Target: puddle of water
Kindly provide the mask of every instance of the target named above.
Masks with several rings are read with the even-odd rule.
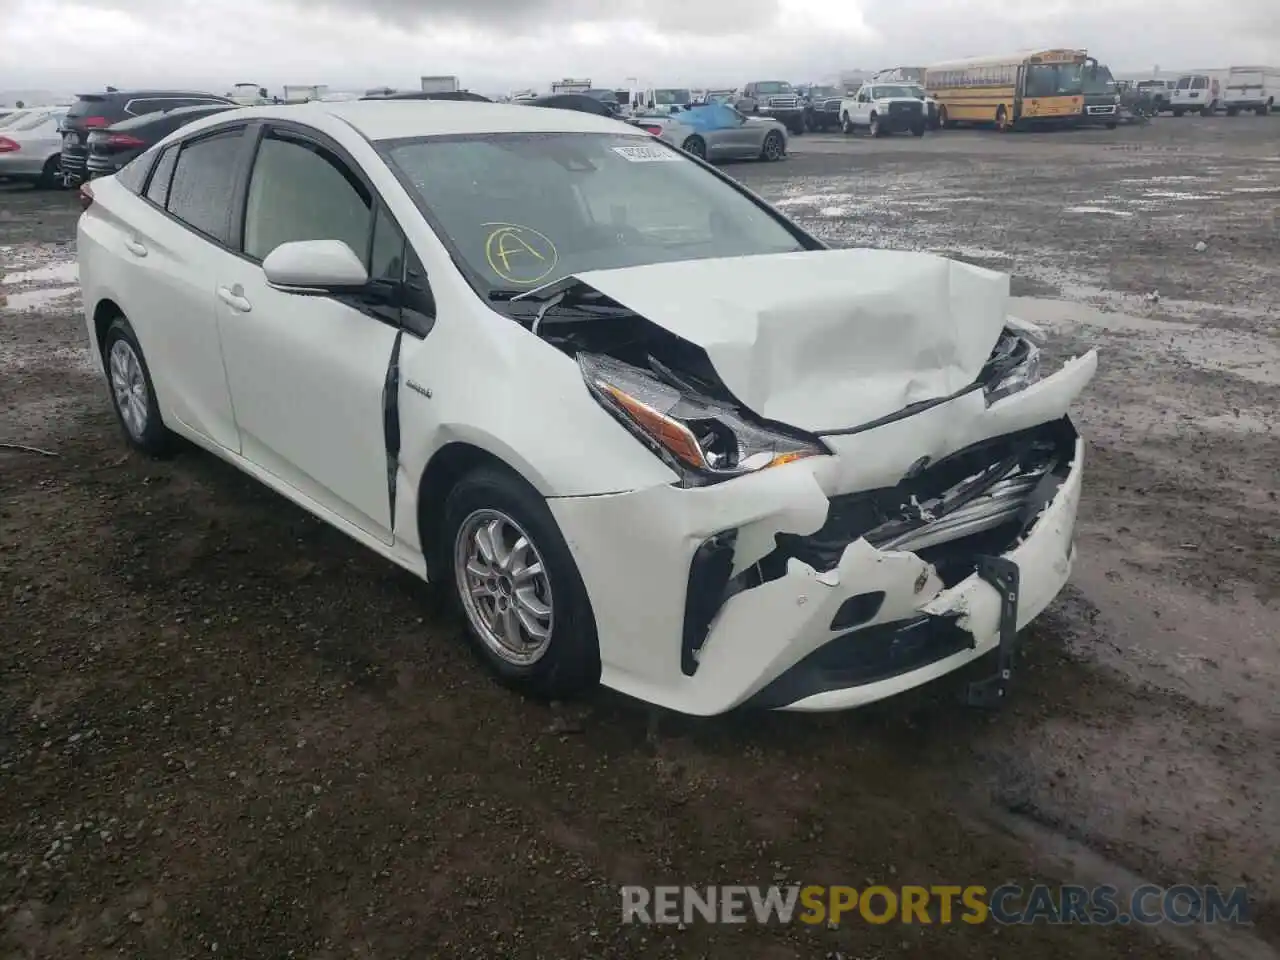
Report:
[[[79,287],[53,287],[4,295],[0,295],[0,309],[7,309],[15,311],[29,311],[49,307],[64,300],[80,294]]]
[[[1112,209],[1099,206],[1094,206],[1083,205],[1064,208],[1065,213],[1104,215],[1125,218],[1134,216],[1133,212]]]
[[[1014,315],[1051,330],[1062,332],[1085,326],[1113,333],[1146,334],[1160,338],[1161,350],[1197,367],[1211,372],[1226,373],[1260,384],[1280,385],[1280,343],[1274,339],[1241,332],[1206,327],[1195,323],[1183,323],[1103,311],[1086,303],[1030,298],[1011,298],[1010,309]]]
[[[1244,186],[1231,188],[1233,193],[1257,194],[1280,193],[1280,186]]]
[[[1195,193],[1187,191],[1146,191],[1145,196],[1149,198],[1183,201],[1207,201],[1221,198],[1222,194],[1218,193]]]
[[[7,285],[18,284],[55,282],[63,286],[78,283],[78,264],[74,262],[59,262],[36,268],[20,270],[0,275],[0,282]]]
[[[1123,179],[1119,182],[1133,184],[1151,184],[1185,182],[1198,181],[1206,178],[1193,175],[1175,175],[1171,176],[1157,176],[1146,178],[1131,178]]]

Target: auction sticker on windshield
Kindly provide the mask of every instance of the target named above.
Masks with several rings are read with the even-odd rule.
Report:
[[[654,162],[671,161],[678,162],[682,159],[677,152],[661,147],[649,145],[625,145],[612,147],[613,151],[625,159],[632,162]]]

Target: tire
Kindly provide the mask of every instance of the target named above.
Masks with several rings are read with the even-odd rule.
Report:
[[[686,139],[682,145],[682,149],[687,153],[701,160],[706,160],[706,144],[702,137],[696,135],[692,135]]]
[[[1118,125],[1115,121],[1105,123],[1105,128],[1108,130],[1116,130]]]
[[[924,137],[926,128],[925,123],[921,122],[912,126],[911,131],[912,136],[917,137]]]
[[[780,160],[785,153],[785,145],[780,134],[776,131],[772,131],[766,135],[762,145],[760,159],[771,162]]]
[[[1006,133],[1012,130],[1012,123],[1009,122],[1007,112],[1004,106],[1000,105],[996,111],[995,122],[997,130],[1003,133]]]
[[[1239,112],[1239,108],[1235,107],[1228,107],[1226,110],[1226,115],[1229,117],[1233,117],[1237,116]]]
[[[842,132],[846,135],[852,135],[856,129],[847,112],[842,113],[841,126]]]
[[[56,154],[47,160],[36,183],[37,188],[48,190],[56,189],[62,185],[60,161],[60,155]]]
[[[526,695],[541,699],[564,699],[587,692],[598,684],[600,672],[599,647],[594,617],[578,568],[544,498],[516,473],[497,467],[483,466],[465,475],[451,490],[445,502],[440,554],[445,560],[445,582],[465,621],[470,642],[484,664],[501,683]],[[543,572],[522,581],[509,573],[521,559],[516,547],[523,538],[524,565],[539,564]],[[502,542],[492,562],[486,561],[481,544],[483,533],[497,533]],[[498,636],[497,629],[517,631],[517,641],[508,645],[506,634]],[[548,631],[545,638],[534,637],[525,624]],[[502,567],[503,553],[512,567]],[[479,571],[492,571],[488,577],[477,576]],[[547,616],[536,615],[544,607]]]
[[[873,138],[882,138],[884,135],[879,118],[874,112],[870,117],[868,132],[869,136]]]
[[[1211,117],[1213,111],[1211,106],[1204,106],[1199,109],[1198,115],[1203,118]]]
[[[951,129],[953,125],[949,117],[945,106],[940,106],[938,113],[938,124],[940,129]]]
[[[143,351],[129,322],[121,315],[111,322],[103,339],[102,355],[113,409],[129,444],[147,455],[159,458],[171,453],[173,437],[164,424],[158,404],[153,382]]]
[[[1256,115],[1266,117],[1270,112],[1271,108],[1271,104],[1267,103],[1256,108]]]
[[[1180,118],[1184,115],[1184,110],[1180,109],[1173,109],[1172,111],[1174,118]]]

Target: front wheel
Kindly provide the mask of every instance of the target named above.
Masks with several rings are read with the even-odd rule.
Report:
[[[1270,112],[1271,108],[1271,104],[1267,103],[1256,108],[1256,114],[1259,116],[1267,116]]]
[[[868,131],[871,138],[881,138],[884,134],[880,119],[877,115],[872,114],[870,120]]]
[[[852,135],[855,131],[855,127],[849,115],[846,111],[842,116],[841,125],[842,132],[846,135]]]
[[[952,124],[948,115],[947,108],[944,106],[939,108],[938,115],[938,124],[941,129],[947,129],[951,128]]]
[[[1226,110],[1226,115],[1229,117],[1234,117],[1238,115],[1239,111],[1238,107],[1228,107]]]
[[[772,131],[766,135],[763,142],[761,152],[761,159],[768,161],[776,161],[780,160],[786,150],[781,135],[776,131]]]
[[[162,419],[153,382],[140,344],[129,322],[121,316],[112,321],[103,340],[103,358],[108,380],[113,408],[130,445],[153,457],[161,457],[170,451],[172,438]]]
[[[924,122],[913,125],[911,128],[911,134],[915,137],[923,137],[925,133],[925,126]]]
[[[1108,130],[1113,130],[1117,129],[1118,123],[1114,122],[1107,122],[1104,127]]]
[[[1180,118],[1184,115],[1184,110],[1179,109],[1175,109],[1171,112],[1175,118]]]
[[[586,692],[599,682],[600,662],[595,621],[579,571],[543,497],[515,473],[495,467],[482,467],[466,475],[451,491],[445,503],[444,526],[453,592],[463,612],[472,645],[492,673],[506,685],[528,695],[548,699],[566,698]]]
[[[995,118],[996,127],[1000,132],[1005,133],[1009,132],[1012,128],[1008,113],[1002,104],[997,110]]]

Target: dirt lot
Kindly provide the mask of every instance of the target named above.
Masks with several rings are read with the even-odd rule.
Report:
[[[1162,119],[1143,129],[1051,135],[959,133],[882,141],[800,138],[786,164],[731,166],[730,171],[832,242],[937,250],[1013,273],[1019,315],[1046,327],[1055,359],[1097,346],[1102,366],[1077,416],[1091,445],[1074,582],[1029,634],[1014,700],[995,715],[957,708],[953,682],[860,713],[832,716],[739,714],[702,722],[651,713],[604,691],[587,704],[548,707],[518,700],[485,679],[429,589],[202,452],[158,464],[127,453],[83,350],[74,265],[73,198],[0,186],[0,438],[57,453],[0,452],[0,957],[875,957],[1275,956],[1280,943],[1280,269],[1277,260],[1280,118]],[[910,926],[644,928],[620,925],[619,883],[768,883],[781,880],[839,883],[1246,883],[1254,900],[1253,928]]]

